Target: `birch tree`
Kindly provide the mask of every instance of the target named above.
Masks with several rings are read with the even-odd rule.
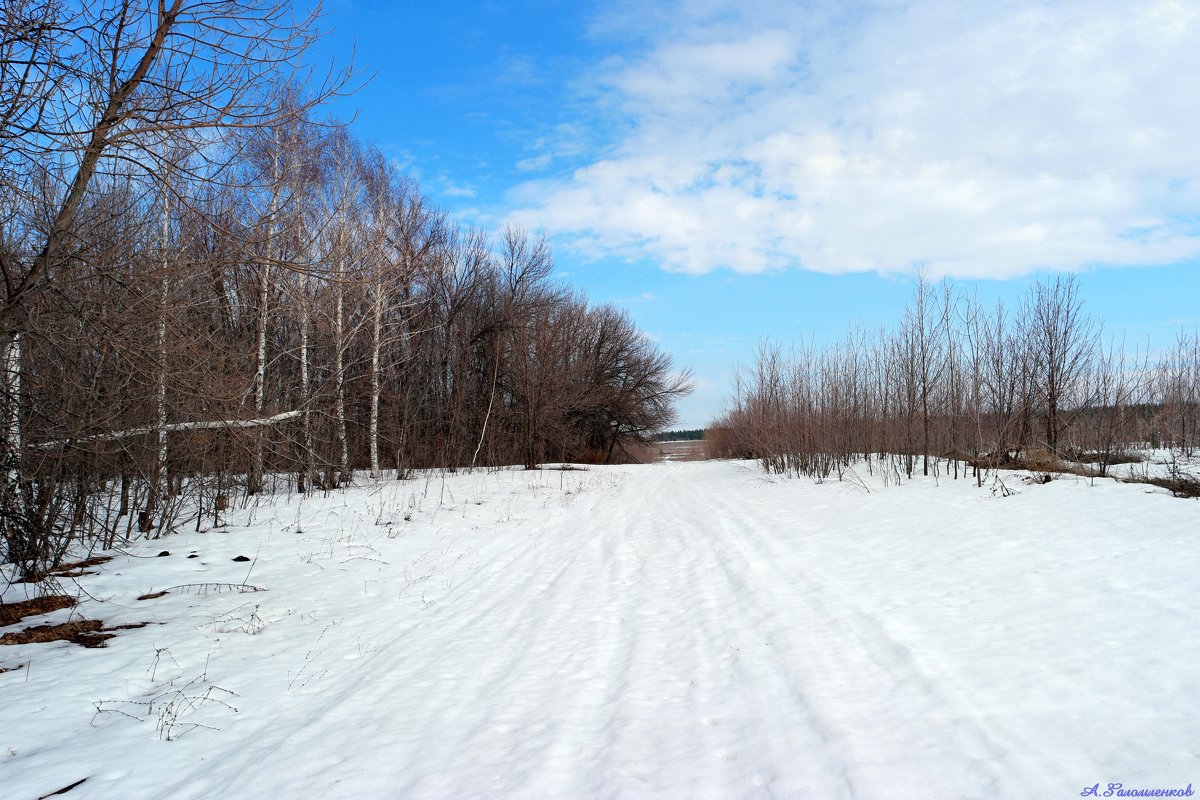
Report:
[[[63,3],[56,0],[12,0],[0,9],[0,163],[7,228],[19,230],[27,246],[0,249],[0,356],[10,370],[23,368],[22,346],[38,331],[38,301],[78,284],[88,263],[71,255],[93,235],[82,212],[99,176],[129,169],[162,179],[181,163],[188,163],[195,185],[223,179],[221,137],[230,130],[267,126],[297,112],[271,103],[268,88],[294,75],[301,55],[315,38],[315,15],[295,17],[290,3],[274,0],[157,0],[117,0],[107,3]],[[15,511],[13,477],[22,468],[21,445],[27,443],[5,426],[2,452],[5,471],[5,512]],[[344,86],[346,73],[334,73],[311,88],[308,101],[313,105]],[[6,534],[32,522],[18,513],[5,513]],[[133,197],[124,212],[138,217],[140,201]]]

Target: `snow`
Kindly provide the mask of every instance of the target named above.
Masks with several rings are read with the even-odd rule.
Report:
[[[92,650],[61,642],[0,649],[0,795],[31,800],[86,778],[68,798],[394,798],[543,797],[1066,798],[1094,785],[1178,789],[1200,777],[1200,504],[1150,487],[1066,476],[1040,486],[1006,475],[1012,497],[943,476],[886,486],[860,469],[862,485],[771,479],[744,462],[690,462],[644,466],[461,474],[374,483],[320,497],[280,496],[228,514],[228,527],[145,542],[85,577],[62,582],[81,604],[4,630],[82,615],[114,625],[150,621]],[[237,593],[216,584],[249,584],[265,591]],[[137,601],[142,594],[184,585],[157,599]],[[3,599],[22,599],[26,588],[13,584]]]

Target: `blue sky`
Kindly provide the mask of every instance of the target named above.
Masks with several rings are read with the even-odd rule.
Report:
[[[983,298],[1016,300],[1038,274],[1078,272],[1087,308],[1113,333],[1161,347],[1200,321],[1200,5],[1191,0],[1017,2],[954,0],[847,2],[684,0],[677,2],[375,2],[335,0],[325,3],[327,30],[313,57],[353,62],[371,82],[331,110],[420,181],[425,193],[462,223],[494,231],[514,221],[551,238],[560,275],[595,301],[619,304],[697,379],[697,393],[680,404],[680,427],[703,426],[721,409],[736,362],[748,360],[760,338],[833,340],[853,322],[890,325],[900,318],[917,270],[952,280]]]

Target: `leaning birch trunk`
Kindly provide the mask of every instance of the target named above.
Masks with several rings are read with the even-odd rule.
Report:
[[[500,359],[500,352],[498,342],[494,349],[496,354],[491,391],[489,397],[489,401],[481,429],[480,436],[472,458],[471,465],[472,471],[476,466],[480,451],[484,443],[495,397],[498,380],[498,374]]]
[[[302,416],[300,410],[293,410],[276,414],[270,417],[245,420],[212,420],[175,423],[170,423],[165,426],[166,433],[174,432],[206,430],[240,430],[273,425]],[[27,449],[43,451],[58,448],[97,442],[114,441],[155,433],[160,429],[156,426],[146,426],[70,439],[30,443],[26,445]]]

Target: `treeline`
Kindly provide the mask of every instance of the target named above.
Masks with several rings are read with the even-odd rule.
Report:
[[[617,308],[593,305],[555,280],[547,242],[510,227],[496,239],[452,223],[380,152],[359,143],[341,126],[316,120],[314,108],[327,93],[281,77],[277,66],[295,57],[310,29],[290,26],[286,5],[240,2],[209,3],[174,17],[143,3],[116,4],[124,28],[93,9],[32,2],[12,5],[27,18],[5,17],[4,41],[15,57],[39,63],[49,82],[35,87],[8,66],[1,75],[5,97],[24,97],[24,113],[5,115],[0,260],[6,290],[2,334],[5,479],[0,499],[7,559],[34,573],[76,542],[105,544],[179,523],[179,508],[215,516],[224,505],[284,481],[299,492],[337,487],[357,469],[403,476],[415,468],[610,461],[674,421],[673,400],[690,390],[688,378]],[[62,76],[81,76],[99,99],[54,117],[44,109],[71,102]],[[89,42],[85,52],[74,38],[48,49],[40,40],[68,27]],[[116,81],[94,61],[92,51],[113,56]],[[230,102],[230,86],[243,90],[241,105]]]
[[[655,436],[655,441],[661,442],[676,441],[699,441],[704,439],[704,429],[689,429],[685,430],[673,430],[660,433]]]
[[[1017,307],[985,307],[947,282],[935,287],[922,277],[898,328],[853,331],[829,346],[801,345],[786,352],[776,344],[761,345],[754,363],[741,369],[728,410],[708,431],[705,444],[712,456],[760,459],[769,471],[840,479],[853,464],[865,460],[869,469],[882,468],[898,478],[934,472],[969,475],[980,481],[988,468],[1055,465],[1067,460],[1095,463],[1101,475],[1130,447],[1171,448],[1191,458],[1200,446],[1200,333],[1181,333],[1170,347],[1152,354],[1148,346],[1106,334],[1085,309],[1075,277],[1061,277],[1034,283]]]

